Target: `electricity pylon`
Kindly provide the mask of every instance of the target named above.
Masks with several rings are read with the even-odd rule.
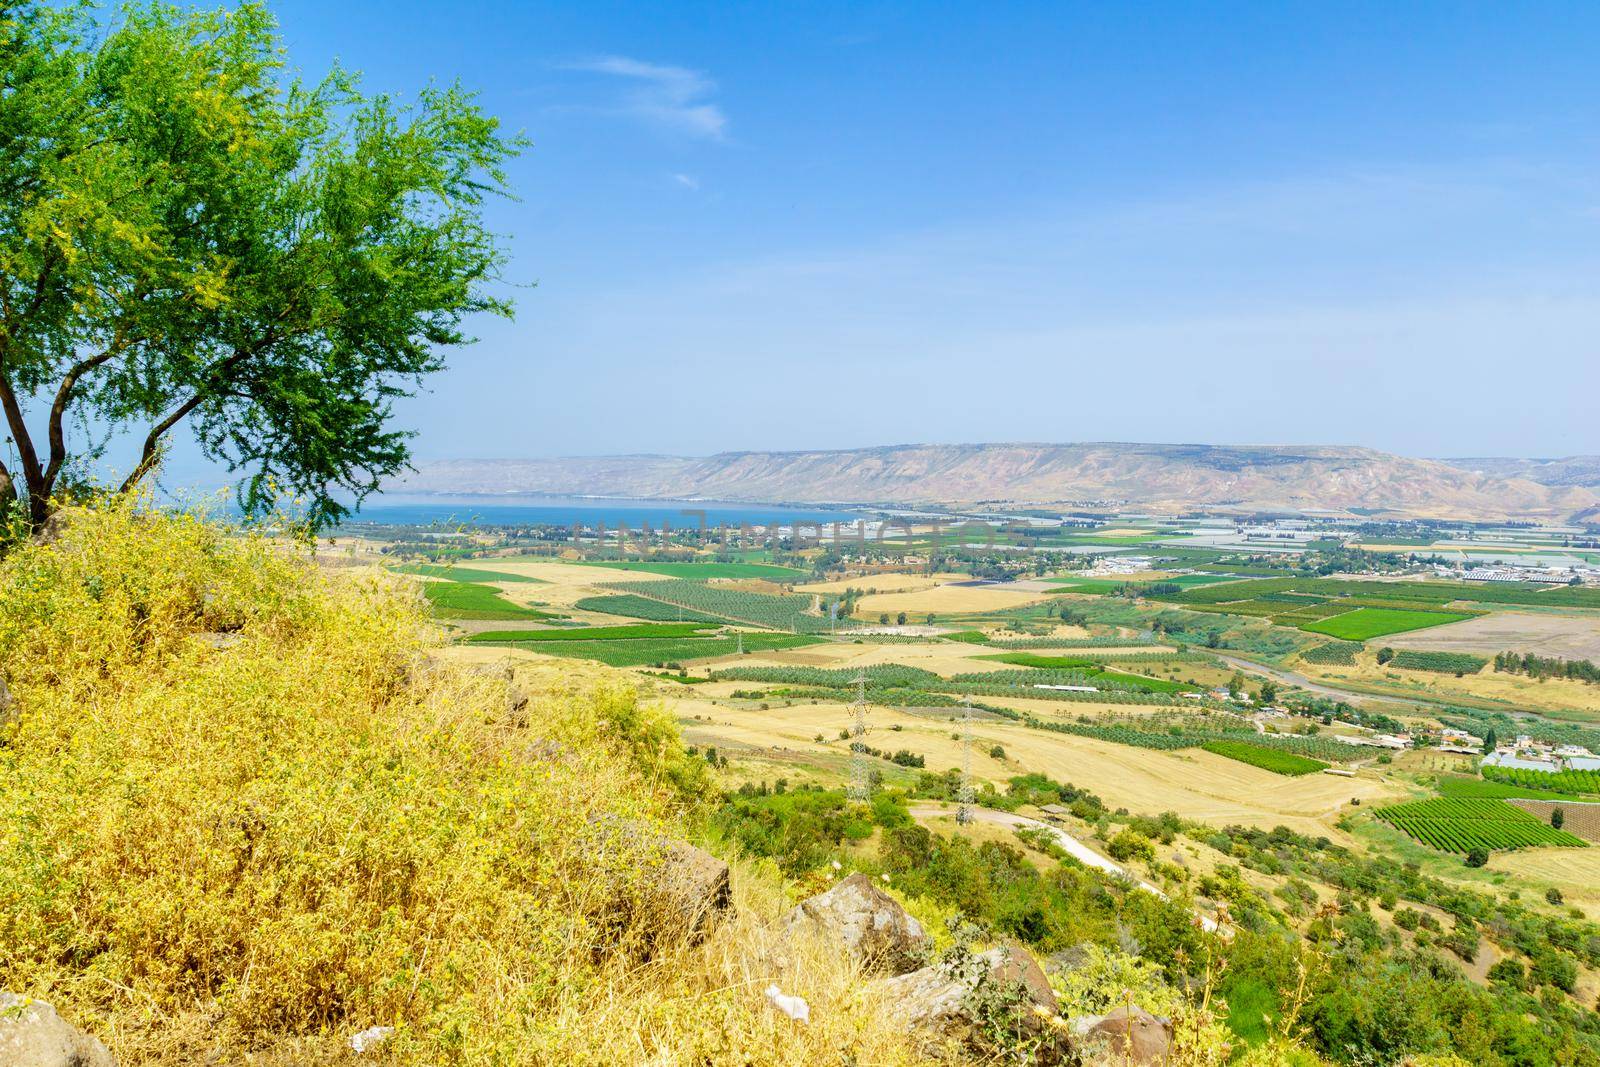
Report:
[[[865,741],[867,705],[865,691],[865,673],[863,668],[858,674],[856,699],[853,706],[853,720],[851,730],[851,778],[849,795],[852,800],[864,803],[870,799],[872,769],[867,757]]]
[[[958,806],[955,818],[959,825],[969,824],[974,819],[975,792],[972,776],[972,753],[973,737],[971,727],[971,707],[963,707],[963,725],[961,738],[962,756],[961,778],[957,796]]]

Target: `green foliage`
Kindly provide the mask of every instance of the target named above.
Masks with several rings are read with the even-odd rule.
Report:
[[[542,579],[513,573],[445,565],[421,564],[406,564],[393,568],[396,572],[442,580],[469,583],[494,583],[547,584]]]
[[[704,581],[712,579],[758,579],[778,583],[785,583],[809,580],[810,574],[790,567],[758,563],[726,563],[710,561],[617,561],[593,560],[581,561],[581,565],[629,571],[652,573],[694,581]]]
[[[656,625],[645,624],[589,627],[575,627],[546,630],[489,631],[471,635],[468,639],[469,643],[503,644],[509,642],[520,644],[533,644],[553,641],[566,642],[631,640],[638,639],[664,639],[697,636],[707,627],[703,623],[669,623]]]
[[[619,594],[578,599],[573,606],[578,609],[633,618],[659,621],[722,622],[712,616],[630,594]]]
[[[1460,621],[1472,617],[1470,614],[1415,610],[1362,607],[1327,619],[1300,624],[1300,629],[1351,641],[1362,641],[1375,637],[1410,631]]]
[[[1455,674],[1476,674],[1488,663],[1487,659],[1466,653],[1402,649],[1396,651],[1391,661],[1392,666],[1402,669]]]
[[[1524,768],[1510,768],[1483,764],[1479,770],[1486,780],[1503,784],[1569,795],[1600,794],[1600,771],[1570,770],[1555,772],[1536,771]]]
[[[991,640],[985,632],[974,630],[965,630],[944,634],[943,638],[947,640],[972,644],[990,644]]]
[[[1445,775],[1438,780],[1437,788],[1442,796],[1460,798],[1499,799],[1510,799],[1514,798],[1560,800],[1569,795],[1553,791],[1524,787],[1458,775]]]
[[[1600,684],[1600,667],[1589,659],[1573,660],[1551,657],[1543,657],[1525,653],[1503,652],[1494,657],[1494,668],[1496,672],[1524,674],[1538,679],[1561,678],[1581,681],[1592,684]]]
[[[829,619],[813,612],[815,601],[810,595],[781,596],[739,591],[716,585],[681,579],[662,581],[611,583],[607,588],[695,611],[722,619],[770,629],[807,633],[826,633],[832,629]]]
[[[485,621],[546,620],[562,618],[556,614],[514,604],[491,586],[452,581],[427,581],[423,587],[423,594],[431,606],[433,615],[440,619]]]
[[[1202,747],[1207,751],[1256,766],[1279,774],[1295,776],[1318,772],[1327,768],[1328,764],[1288,752],[1276,750],[1248,742],[1219,740],[1206,742]]]
[[[508,647],[522,647],[547,655],[586,659],[618,667],[678,664],[700,659],[728,656],[737,652],[738,639],[731,637],[690,637],[675,639],[571,640],[544,639],[530,642],[523,639],[527,631],[508,631],[506,635],[484,643]],[[800,647],[817,642],[816,638],[783,634],[760,633],[743,635],[742,642],[746,651]]]
[[[481,219],[484,197],[504,191],[507,163],[518,148],[459,86],[423,86],[406,105],[393,96],[364,96],[347,70],[307,83],[289,72],[272,19],[260,3],[209,12],[135,1],[107,23],[91,5],[23,2],[0,16],[0,78],[5,86],[5,146],[0,165],[0,389],[33,523],[46,519],[54,495],[87,483],[98,446],[69,447],[67,429],[79,423],[139,430],[144,443],[123,489],[138,483],[158,464],[172,429],[188,420],[205,455],[247,472],[239,499],[254,514],[292,497],[313,527],[335,521],[409,460],[408,435],[391,426],[392,404],[444,365],[442,350],[468,342],[464,321],[475,313],[510,314],[508,301],[492,291],[504,262],[499,238]],[[35,441],[20,415],[26,406],[49,413],[43,441]]]
[[[1376,816],[1431,848],[1447,852],[1468,853],[1477,848],[1500,850],[1542,845],[1585,847],[1586,843],[1570,833],[1551,827],[1530,813],[1497,799],[1440,798],[1388,806],[1376,810]]]

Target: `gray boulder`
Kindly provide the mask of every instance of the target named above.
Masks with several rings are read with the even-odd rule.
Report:
[[[1070,1063],[1072,1052],[1064,1034],[1057,1029],[1057,1000],[1041,968],[1029,952],[1017,947],[1000,947],[970,956],[961,961],[936,964],[903,975],[882,980],[878,987],[887,994],[893,1011],[908,1028],[938,1039],[964,1041],[987,1053],[996,1039],[1030,1047],[1035,1064]]]
[[[1167,1063],[1171,1054],[1173,1028],[1170,1019],[1155,1016],[1136,1006],[1131,1009],[1120,1007],[1105,1015],[1073,1019],[1073,1027],[1086,1067],[1153,1067]]]
[[[850,956],[868,970],[881,974],[902,975],[918,967],[929,940],[918,922],[865,875],[857,872],[828,890],[804,901],[787,914],[783,921],[785,929],[792,932],[807,929],[818,930],[842,944]]]
[[[703,939],[716,917],[733,905],[729,865],[704,850],[681,841],[663,840],[652,868],[654,892],[680,921],[693,942]]]
[[[115,1060],[100,1041],[69,1024],[47,1003],[0,992],[0,1063],[8,1067],[115,1067]]]
[[[19,717],[16,708],[16,704],[3,677],[0,677],[0,727],[6,726],[16,721]]]

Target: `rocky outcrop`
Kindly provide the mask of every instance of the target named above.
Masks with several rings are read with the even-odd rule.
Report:
[[[104,1045],[96,1038],[74,1027],[61,1018],[50,1004],[0,992],[0,1063],[8,1067],[115,1067],[115,1061]]]
[[[681,841],[662,841],[651,870],[654,894],[681,923],[691,940],[702,940],[716,916],[732,906],[732,894],[729,865],[705,851]]]
[[[1166,1064],[1171,1054],[1173,1029],[1171,1021],[1134,1006],[1131,1010],[1122,1006],[1105,1015],[1073,1020],[1073,1028],[1085,1067],[1154,1067]]]
[[[1000,947],[953,961],[940,963],[879,982],[894,1011],[908,1027],[940,1040],[961,1040],[978,1046],[1001,1035],[1012,1042],[1026,1042],[1035,1047],[1035,1064],[1070,1062],[1072,1053],[1057,1012],[1057,999],[1038,963],[1027,951],[1016,947]]]
[[[922,954],[929,941],[920,924],[864,874],[856,873],[825,892],[805,900],[785,916],[783,924],[787,931],[815,930],[841,943],[849,955],[867,970],[878,974],[901,975],[916,968],[923,960]]]
[[[686,938],[693,943],[704,939],[716,917],[733,905],[729,865],[702,849],[664,835],[642,821],[601,814],[592,819],[590,849],[596,861],[612,868],[619,878],[618,893],[632,911],[635,931],[643,936],[648,947],[669,939]]]
[[[16,721],[18,717],[15,701],[4,678],[0,676],[0,729]]]

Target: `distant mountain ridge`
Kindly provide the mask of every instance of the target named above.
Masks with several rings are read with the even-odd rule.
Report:
[[[1600,489],[1600,455],[1557,458],[1451,458],[1442,461],[1460,469],[1480,472],[1503,478],[1519,478],[1550,486],[1577,486]]]
[[[1582,485],[1543,484],[1515,472],[1468,469],[1466,462],[1418,459],[1347,446],[1229,446],[1122,443],[1004,443],[952,445],[902,445],[832,451],[732,452],[703,457],[648,455],[530,459],[449,460],[426,463],[390,491],[425,493],[591,495],[642,498],[817,503],[975,504],[979,502],[1091,507],[1130,507],[1168,514],[1200,508],[1285,511],[1318,510],[1475,520],[1518,518],[1562,519],[1600,506],[1600,494]]]

